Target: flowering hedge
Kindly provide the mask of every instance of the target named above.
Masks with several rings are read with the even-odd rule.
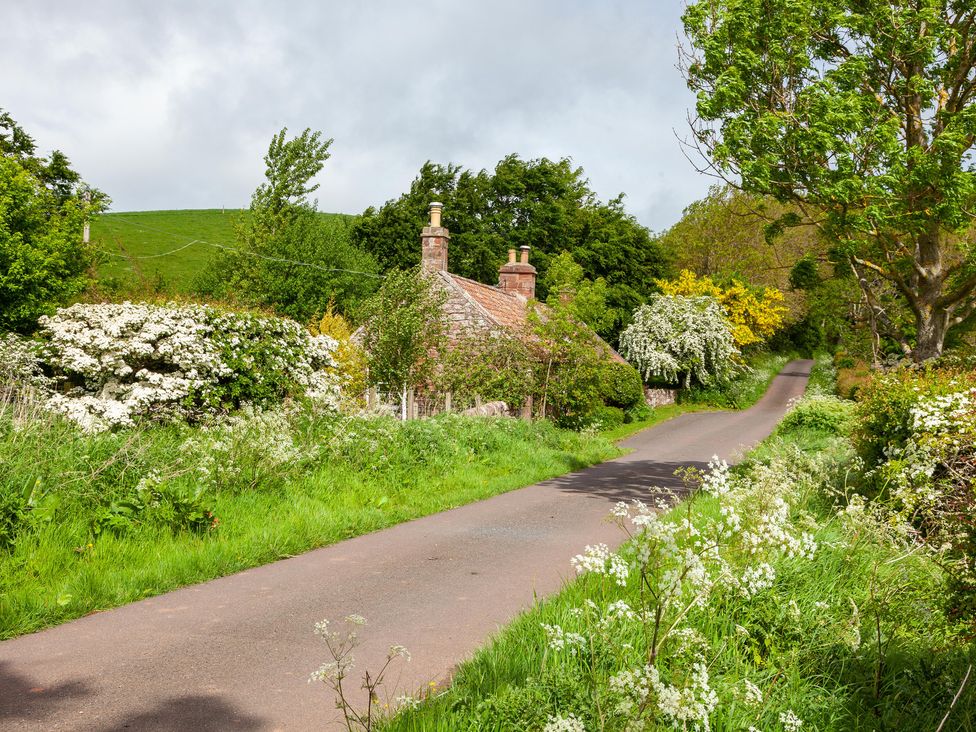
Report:
[[[695,297],[656,295],[635,311],[633,321],[620,335],[620,351],[638,370],[647,381],[662,380],[673,383],[683,380],[685,387],[690,386],[693,379],[702,384],[708,384],[726,377],[734,370],[738,351],[734,344],[733,337],[719,303],[712,297]]]
[[[133,424],[138,417],[196,419],[206,414],[226,411],[247,403],[259,405],[277,402],[287,396],[306,396],[334,407],[338,396],[333,357],[336,342],[328,336],[312,336],[294,321],[248,313],[230,312],[203,305],[77,304],[40,319],[41,346],[37,357],[54,377],[57,388],[49,393],[46,404],[91,431]]]
[[[921,543],[939,556],[942,565],[950,571],[953,594],[958,603],[957,612],[976,613],[976,500],[976,373],[965,370],[937,370],[919,371],[904,369],[875,377],[861,393],[859,406],[860,424],[856,437],[858,446],[876,490],[896,516],[913,526]]]

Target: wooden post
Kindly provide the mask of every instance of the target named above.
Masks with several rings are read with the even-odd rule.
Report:
[[[481,407],[482,403],[480,395],[476,394],[474,398],[475,400],[475,407]]]
[[[452,409],[452,392],[449,391],[445,393],[444,408],[445,413],[451,413]]]
[[[407,419],[416,419],[416,405],[414,389],[410,388],[407,393]]]
[[[523,420],[532,421],[533,399],[532,395],[528,395],[525,400],[523,404],[522,409],[521,416]]]
[[[367,406],[370,412],[376,409],[377,403],[377,391],[375,386],[373,386],[368,388],[367,395]]]

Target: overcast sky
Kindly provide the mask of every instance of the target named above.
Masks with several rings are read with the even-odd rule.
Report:
[[[115,211],[245,206],[263,173],[262,157],[272,134],[285,125],[295,132],[310,126],[335,139],[331,158],[318,178],[320,210],[355,213],[403,193],[424,161],[455,162],[474,169],[490,167],[511,151],[527,158],[568,156],[584,168],[593,188],[604,199],[625,191],[629,210],[654,231],[670,227],[689,203],[703,196],[709,183],[684,158],[674,133],[685,136],[687,111],[694,102],[675,67],[681,0],[585,0],[458,2],[253,2],[175,1],[63,2],[0,0],[0,104],[35,138],[41,150],[62,149],[86,180],[110,194]]]

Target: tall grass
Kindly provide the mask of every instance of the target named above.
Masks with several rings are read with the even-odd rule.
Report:
[[[389,419],[350,419],[299,413],[238,420],[224,427],[159,427],[87,436],[66,422],[42,414],[15,415],[10,404],[0,415],[0,524],[12,538],[6,551],[0,545],[0,637],[7,638],[92,612],[285,557],[420,516],[440,511],[596,463],[620,453],[610,440],[602,436],[558,430],[544,422],[448,417],[401,424]]]

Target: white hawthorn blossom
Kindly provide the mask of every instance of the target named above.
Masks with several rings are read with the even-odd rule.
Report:
[[[339,398],[333,353],[337,343],[327,336],[312,336],[296,322],[285,319],[225,311],[205,305],[126,303],[119,304],[76,304],[39,320],[43,362],[57,375],[57,387],[49,390],[47,405],[92,432],[133,425],[138,418],[183,418],[221,410],[225,405],[230,384],[234,395],[267,394],[282,396],[281,389],[335,406]],[[10,351],[5,342],[0,352]]]
[[[620,351],[648,381],[660,379],[676,384],[681,377],[685,386],[689,386],[693,378],[705,385],[729,375],[735,367],[735,358],[738,354],[730,328],[719,303],[712,297],[698,297],[653,295],[648,303],[639,307],[634,313],[632,322],[620,335]]]

